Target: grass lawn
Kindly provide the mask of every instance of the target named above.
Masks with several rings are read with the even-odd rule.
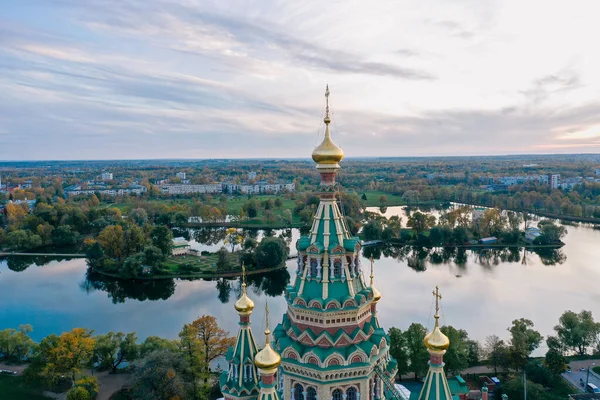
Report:
[[[216,266],[218,258],[218,254],[210,254],[205,256],[203,255],[196,256],[192,255],[180,256],[174,256],[168,257],[165,266],[169,269],[172,274],[178,274],[187,275],[197,273],[197,274],[206,273],[217,273]],[[180,267],[185,264],[186,264],[201,268],[200,271],[181,270]],[[239,261],[237,254],[228,254],[230,264],[237,265]]]
[[[50,399],[47,397],[42,395],[42,388],[30,387],[24,385],[22,376],[10,376],[0,375],[0,398],[14,400],[41,400]]]
[[[393,206],[397,206],[406,205],[406,203],[401,196],[387,193],[380,191],[367,191],[363,193],[367,196],[367,200],[362,200],[367,207]],[[387,201],[383,205],[380,201],[381,196],[387,196]],[[359,197],[362,199],[362,193],[358,193]]]

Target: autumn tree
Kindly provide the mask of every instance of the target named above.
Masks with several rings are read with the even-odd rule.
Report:
[[[137,358],[139,354],[139,348],[136,342],[137,340],[135,333],[131,333],[125,334],[121,332],[116,333],[110,332],[104,335],[100,335],[95,338],[96,342],[94,353],[94,361],[100,364],[101,369],[110,369],[114,373],[123,361],[131,362]]]
[[[418,234],[423,232],[435,225],[436,220],[434,216],[417,211],[411,214],[407,221],[407,226],[415,230],[416,233]]]
[[[230,336],[228,332],[220,328],[215,317],[205,315],[195,320],[190,324],[185,324],[179,335],[182,343],[187,343],[190,360],[197,360],[198,366],[206,383],[208,379],[210,362],[218,357],[223,356],[227,351],[235,342],[235,338]]]
[[[231,245],[231,252],[233,253],[236,245],[239,245],[243,242],[243,238],[238,229],[231,227],[233,228],[228,228],[226,231],[226,235],[224,241],[225,244],[227,244]]]
[[[63,333],[59,336],[52,334],[44,338],[39,345],[36,356],[41,364],[41,376],[51,382],[57,382],[63,376],[69,377],[74,385],[76,377],[92,358],[95,346],[95,340],[91,337],[92,331],[81,328],[74,328],[72,331]]]
[[[19,325],[18,329],[14,329],[8,328],[0,331],[0,359],[15,361],[21,361],[30,355],[31,355],[35,345],[34,341],[30,338],[29,333],[33,330],[30,324]]]
[[[119,225],[112,225],[103,229],[100,233],[98,237],[98,241],[102,247],[106,255],[111,258],[116,258],[120,260],[123,256],[124,252],[124,235],[123,228]]]

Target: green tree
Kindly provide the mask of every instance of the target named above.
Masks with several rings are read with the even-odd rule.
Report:
[[[136,278],[142,274],[145,256],[142,252],[137,254],[133,255],[126,258],[120,271],[120,275],[125,278]]]
[[[221,272],[219,273],[225,272],[230,270],[231,266],[231,265],[229,261],[229,253],[226,248],[222,247],[221,248],[217,253],[217,260],[216,264],[217,272]]]
[[[569,310],[563,313],[559,319],[559,324],[554,327],[558,338],[565,348],[574,350],[580,355],[586,354],[587,348],[593,345],[593,342],[599,328],[599,324],[594,321],[591,311],[582,310],[579,314]]]
[[[143,226],[148,220],[148,215],[145,209],[141,208],[136,208],[131,211],[130,216],[131,220],[135,223],[140,226]]]
[[[96,398],[99,391],[99,386],[98,379],[94,376],[83,376],[83,377],[75,381],[75,387],[80,387],[84,388],[92,399]]]
[[[152,229],[150,234],[150,238],[153,245],[159,248],[165,256],[171,255],[172,248],[173,244],[172,242],[173,236],[171,230],[166,226],[157,226]]]
[[[451,326],[444,326],[440,329],[450,340],[451,345],[444,356],[445,367],[448,372],[453,375],[458,375],[463,370],[468,367],[468,349],[467,345],[468,339],[468,333],[464,330],[458,330]]]
[[[255,251],[255,258],[258,268],[275,268],[281,266],[287,258],[288,252],[289,250],[284,239],[277,237],[268,237],[262,239]]]
[[[398,373],[399,376],[406,374],[410,371],[408,366],[409,361],[408,352],[406,344],[406,340],[402,331],[403,330],[393,327],[389,329],[388,334],[390,337],[390,355],[397,361]]]
[[[560,353],[553,349],[551,349],[546,352],[544,363],[548,370],[552,373],[557,377],[566,370],[567,362],[566,358]]]
[[[124,254],[126,257],[139,252],[143,249],[146,242],[146,237],[143,230],[138,225],[133,225],[128,228],[124,233]]]
[[[523,377],[516,377],[503,384],[503,394],[507,395],[509,399],[522,399],[524,391]],[[527,379],[527,395],[529,399],[533,399],[546,400],[546,391],[543,385],[538,384],[531,381]]]
[[[381,221],[377,220],[369,220],[363,227],[363,236],[365,240],[378,240],[382,238],[383,227]]]
[[[435,226],[430,229],[429,241],[430,240],[432,246],[440,246],[444,244],[443,241],[443,236],[442,231],[440,227]]]
[[[538,348],[542,340],[541,334],[533,329],[534,324],[531,320],[523,318],[513,321],[512,326],[508,329],[511,334],[511,338],[509,352],[511,365],[516,369],[522,369],[526,364],[530,354],[537,348]]]
[[[166,261],[166,256],[162,252],[162,250],[155,246],[146,246],[144,249],[144,261],[145,265],[156,268],[160,266],[162,262]]]
[[[418,234],[427,230],[435,225],[435,217],[431,215],[422,213],[418,211],[413,213],[412,213],[407,222],[407,226],[415,230],[416,233]]]
[[[364,192],[361,197],[361,198],[363,201],[367,201],[368,200],[366,195]]]
[[[124,253],[124,235],[123,228],[119,225],[110,225],[103,229],[100,233],[98,237],[98,241],[101,245],[104,252],[107,256],[111,258],[115,258],[120,260]]]
[[[139,348],[141,357],[145,357],[152,352],[165,350],[173,352],[179,351],[178,350],[177,342],[156,336],[149,336],[140,344]]]
[[[248,216],[249,218],[253,218],[257,217],[258,213],[259,206],[257,200],[253,198],[246,202],[242,207]]]
[[[72,232],[71,226],[67,225],[61,225],[55,229],[52,233],[52,240],[55,245],[59,246],[63,246],[72,245],[77,243],[77,232]]]
[[[281,198],[279,197],[276,198],[274,203],[275,207],[280,208],[283,206],[283,202]]]
[[[35,234],[28,230],[16,230],[11,232],[6,235],[5,242],[8,247],[13,250],[26,250],[31,249],[42,246],[42,240],[39,235]]]
[[[67,393],[66,399],[69,400],[92,400],[92,398],[87,390],[83,387],[79,386],[80,387],[75,387],[69,390]]]
[[[291,210],[287,209],[285,209],[282,214],[282,218],[285,223],[289,226],[291,226],[293,221],[293,218]]]
[[[423,375],[427,371],[428,365],[429,355],[426,348],[423,343],[423,341],[427,333],[426,328],[420,324],[416,323],[412,323],[404,333],[404,337],[406,342],[406,347],[408,352],[409,368],[411,372],[414,372],[416,381],[419,375]]]
[[[188,398],[190,391],[190,385],[185,379],[186,374],[189,370],[189,366],[181,353],[164,350],[149,353],[140,363],[134,374],[131,396],[135,399],[153,400],[180,399]]]
[[[8,328],[0,331],[0,359],[19,362],[22,361],[30,356],[35,348],[35,342],[30,338],[29,333],[33,330],[30,324],[19,325],[18,330]]]
[[[135,333],[131,333],[125,334],[121,332],[116,333],[110,332],[104,335],[100,335],[96,337],[96,343],[94,351],[94,358],[95,362],[99,363],[102,369],[110,369],[113,373],[117,371],[118,366],[124,361],[131,362],[138,358],[139,354],[139,348],[137,344],[137,338]]]

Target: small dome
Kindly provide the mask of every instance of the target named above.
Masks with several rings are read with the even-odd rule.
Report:
[[[450,344],[449,338],[444,334],[441,331],[437,323],[433,331],[426,335],[424,339],[424,343],[426,347],[430,350],[435,351],[442,351],[447,350]]]
[[[380,300],[382,296],[378,289],[373,285],[371,287],[373,294],[373,302],[376,303]]]
[[[275,369],[279,366],[281,362],[281,358],[279,354],[273,349],[268,341],[260,352],[256,354],[254,361],[255,365],[260,369],[265,370],[271,370]],[[265,332],[267,339],[271,332],[267,329]]]
[[[324,141],[312,152],[312,158],[316,163],[321,164],[337,164],[343,159],[344,155],[343,150],[332,141],[331,136],[329,131],[328,120],[326,120],[327,126]]]
[[[246,285],[244,282],[242,285],[242,294],[239,299],[235,302],[234,307],[238,313],[243,314],[247,314],[251,313],[254,308],[254,302],[247,296],[246,291]]]

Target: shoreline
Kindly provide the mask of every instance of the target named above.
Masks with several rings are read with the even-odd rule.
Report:
[[[92,272],[122,280],[151,280],[172,279],[183,278],[187,279],[192,278],[230,278],[242,276],[242,270],[223,273],[206,274],[204,273],[189,274],[181,275],[183,274],[173,275],[174,274],[164,275],[141,276],[134,278],[125,278],[117,274],[107,272],[100,270],[94,270]],[[246,270],[246,276],[281,270],[288,267],[284,263],[282,266],[275,268],[265,268],[257,270]]]

